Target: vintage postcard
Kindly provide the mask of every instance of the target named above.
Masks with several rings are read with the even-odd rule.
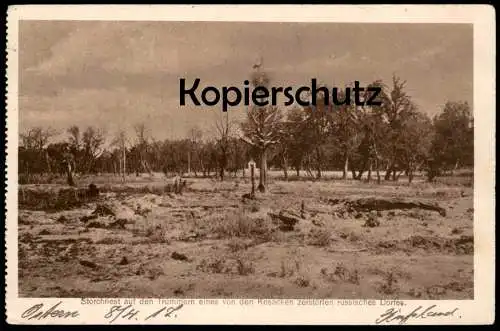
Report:
[[[13,324],[288,324],[334,325],[489,324],[494,323],[495,263],[495,8],[475,5],[415,6],[202,6],[28,6],[9,6],[7,39],[6,254],[6,322]]]

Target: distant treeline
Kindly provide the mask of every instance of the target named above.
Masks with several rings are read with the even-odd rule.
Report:
[[[382,91],[378,97],[383,101],[380,106],[332,105],[322,105],[320,92],[316,107],[296,107],[285,111],[275,106],[253,107],[248,110],[247,119],[241,123],[231,121],[231,112],[224,113],[214,124],[214,138],[207,139],[198,127],[193,127],[184,139],[158,141],[149,135],[145,124],[135,125],[135,137],[129,137],[123,132],[119,132],[110,146],[104,147],[105,133],[96,127],[89,127],[83,130],[77,126],[69,127],[67,140],[49,144],[50,138],[56,133],[52,130],[38,127],[32,128],[21,134],[19,152],[19,173],[27,175],[45,173],[63,173],[71,177],[71,173],[115,173],[119,175],[147,172],[162,172],[169,174],[190,172],[196,176],[206,176],[215,171],[223,181],[225,174],[246,168],[249,159],[257,161],[257,168],[266,169],[270,167],[282,169],[286,179],[291,169],[298,174],[302,169],[319,178],[322,172],[328,170],[342,170],[345,179],[349,171],[355,179],[397,180],[401,174],[405,174],[411,182],[416,171],[426,171],[430,181],[443,171],[474,165],[474,134],[472,110],[466,102],[447,102],[440,113],[431,119],[423,112],[419,110],[405,91],[406,83],[394,76],[390,86],[378,80],[369,86],[378,86]],[[269,84],[269,75],[259,71],[252,74],[252,83],[256,86]],[[261,171],[259,188],[265,191],[266,171]],[[368,91],[364,98],[371,97]]]

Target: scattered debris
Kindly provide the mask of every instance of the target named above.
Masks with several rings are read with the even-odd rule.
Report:
[[[415,298],[421,298],[423,294],[424,291],[420,288],[411,288],[408,293],[411,296]]]
[[[98,204],[96,207],[96,208],[92,213],[91,215],[94,216],[116,216],[116,207],[112,206],[109,204]]]
[[[300,276],[296,278],[294,282],[297,286],[302,287],[308,287],[310,284],[310,280],[302,276]]]
[[[188,257],[185,255],[181,253],[176,252],[174,251],[171,255],[172,258],[176,260],[184,261],[188,261]]]
[[[321,220],[317,219],[313,219],[312,222],[312,224],[319,227],[323,227],[324,225],[324,224]]]
[[[242,195],[242,201],[245,202],[247,200],[254,200],[255,198],[255,194],[249,193],[247,193]]]
[[[125,265],[129,264],[129,263],[128,259],[124,256],[119,263],[119,265]]]
[[[274,213],[268,213],[268,214],[274,222],[275,221],[279,221],[281,222],[280,226],[280,230],[285,231],[291,231],[293,230],[295,225],[299,222],[300,218],[299,216],[292,212],[284,210],[281,210],[278,214]]]
[[[380,221],[374,215],[370,214],[364,224],[363,227],[376,227],[380,226]]]
[[[136,215],[145,216],[153,211],[149,208],[142,208],[140,204],[138,204],[136,208],[135,213]]]
[[[62,215],[56,219],[56,222],[61,223],[67,223],[68,221],[68,219],[63,215]]]
[[[89,198],[97,198],[99,195],[99,190],[95,184],[91,183],[90,185],[89,183],[87,194]]]
[[[314,228],[308,233],[308,239],[307,244],[309,245],[321,247],[325,247],[329,245],[330,244],[331,234],[330,232],[325,230]]]
[[[372,198],[362,198],[355,200],[351,201],[347,201],[346,204],[351,208],[358,211],[378,211],[396,209],[408,209],[417,208],[426,210],[437,211],[441,216],[446,217],[446,210],[436,204],[430,204],[422,202],[410,202],[397,199],[393,199],[389,200],[388,199]]]
[[[92,187],[92,190],[89,185],[89,188],[76,188],[72,187],[66,188],[49,189],[36,187],[32,188],[22,188],[18,190],[19,208],[29,210],[37,210],[52,211],[67,210],[79,207],[87,203],[97,200],[99,196],[97,187]]]
[[[390,273],[387,273],[384,279],[384,282],[379,286],[378,291],[386,295],[391,295],[399,291],[398,281],[396,277],[393,272],[388,272]]]
[[[327,204],[336,206],[341,204],[339,212],[343,210],[349,212],[357,212],[354,217],[359,218],[363,217],[359,212],[366,212],[375,211],[379,217],[383,214],[379,213],[385,210],[394,210],[401,209],[401,210],[418,208],[419,209],[434,211],[438,212],[441,216],[446,217],[446,210],[438,205],[437,204],[433,204],[421,202],[415,202],[407,201],[397,198],[386,199],[369,197],[371,198],[347,199],[328,199],[324,200]],[[395,216],[395,212],[391,211],[387,216]]]
[[[95,228],[116,229],[125,229],[125,224],[126,226],[127,220],[125,219],[117,219],[115,220],[111,218],[100,218],[98,219],[90,222],[85,226],[88,228]]]
[[[431,299],[433,299],[435,298],[446,294],[446,288],[445,288],[442,286],[435,285],[426,289],[427,294],[429,295]]]
[[[97,264],[91,261],[85,260],[79,260],[79,263],[83,266],[93,269],[96,269],[98,267]]]
[[[328,281],[332,282],[336,282],[340,281],[347,282],[358,285],[360,284],[360,279],[358,269],[350,270],[342,263],[337,263],[337,264],[333,273],[329,272],[328,268],[322,268],[320,272]]]

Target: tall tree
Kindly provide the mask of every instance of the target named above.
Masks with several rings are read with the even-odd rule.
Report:
[[[432,122],[428,116],[420,112],[416,111],[406,115],[402,122],[402,134],[397,144],[397,149],[400,162],[405,168],[408,178],[409,183],[411,183],[414,177],[414,173],[421,165],[425,163],[429,156],[429,152],[432,140]]]
[[[304,107],[304,111],[306,115],[305,124],[305,130],[307,137],[303,137],[311,143],[312,151],[314,153],[314,157],[316,161],[316,177],[321,179],[321,171],[324,160],[324,146],[330,137],[333,131],[333,114],[332,109],[331,96],[326,95],[319,90],[316,96],[316,105],[312,105]],[[318,89],[324,88],[326,91],[330,91],[327,86],[321,86]]]
[[[444,107],[443,112],[434,118],[435,135],[432,144],[433,167],[437,169],[449,170],[453,170],[457,168],[461,165],[472,166],[474,163],[474,131],[472,110],[467,102],[447,102]]]
[[[392,88],[388,93],[383,92],[383,108],[385,119],[389,129],[386,138],[386,148],[388,161],[388,165],[385,177],[386,181],[390,179],[397,180],[398,160],[398,142],[404,133],[403,120],[407,115],[416,111],[416,107],[405,90],[406,86],[406,81],[402,81],[399,77],[393,75]]]
[[[104,136],[104,131],[96,128],[92,126],[88,126],[83,133],[82,138],[82,149],[84,169],[87,173],[88,172],[94,171],[94,166],[96,160],[104,150],[102,148],[105,139]]]
[[[118,148],[119,152],[119,171],[121,174],[123,182],[124,181],[125,181],[126,176],[127,162],[127,156],[126,158],[127,150],[127,142],[128,142],[126,134],[124,130],[119,130],[111,144],[112,146],[116,146]]]
[[[26,169],[27,173],[41,173],[46,171],[51,172],[51,165],[50,160],[45,148],[49,141],[56,133],[56,131],[50,128],[45,129],[40,127],[35,127],[25,131],[20,136],[21,143],[19,156],[22,161],[20,165],[22,169]]]
[[[190,128],[188,135],[188,138],[190,143],[188,153],[188,173],[191,173],[191,170],[194,170],[195,177],[197,176],[198,162],[200,161],[199,152],[200,148],[199,144],[202,142],[203,134],[202,130],[197,126]]]
[[[294,107],[288,110],[283,126],[283,133],[280,140],[280,144],[282,151],[283,162],[287,162],[290,161],[290,165],[295,169],[297,177],[299,177],[302,164],[311,147],[311,142],[308,140],[306,127],[307,115],[301,107]],[[285,171],[286,163],[283,166]]]
[[[341,105],[332,106],[333,110],[332,114],[333,132],[332,140],[339,149],[341,158],[343,162],[342,169],[343,171],[342,178],[347,180],[347,174],[354,154],[359,145],[361,138],[359,128],[359,113],[356,107],[351,103],[345,103]],[[347,92],[348,92],[347,88],[337,91],[338,100],[344,100],[348,97]],[[349,97],[353,100],[352,96]]]

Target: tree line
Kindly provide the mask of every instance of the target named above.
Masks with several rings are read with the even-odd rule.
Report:
[[[110,144],[105,144],[106,131],[92,126],[83,129],[75,125],[67,129],[67,139],[59,142],[49,142],[56,132],[50,129],[36,127],[25,131],[20,135],[19,160],[19,174],[29,175],[45,173],[59,173],[68,175],[68,184],[74,185],[74,172],[89,174],[112,173],[123,177],[144,172],[163,172],[168,175],[186,172],[195,176],[216,176],[223,180],[226,176],[244,172],[248,161],[253,158],[260,168],[259,191],[266,191],[267,169],[276,168],[282,169],[284,178],[288,179],[292,170],[298,177],[302,169],[310,176],[321,178],[322,172],[330,170],[342,170],[344,180],[351,173],[353,178],[359,180],[398,180],[403,173],[411,183],[417,171],[424,171],[430,181],[445,171],[474,165],[474,132],[472,110],[467,102],[457,101],[448,101],[440,113],[431,118],[418,108],[406,91],[406,82],[395,76],[388,85],[379,79],[368,86],[379,90],[380,105],[362,106],[353,104],[333,105],[324,102],[326,96],[320,91],[316,96],[316,106],[282,108],[275,106],[251,106],[247,111],[246,119],[240,123],[231,119],[231,112],[220,113],[209,138],[198,126],[193,126],[184,139],[155,140],[143,123],[134,126],[135,136],[129,136],[123,131],[118,132]],[[269,86],[271,77],[259,68],[251,74],[252,86]],[[347,87],[339,94],[345,98],[353,89]],[[371,99],[370,92],[365,92],[362,98]]]

